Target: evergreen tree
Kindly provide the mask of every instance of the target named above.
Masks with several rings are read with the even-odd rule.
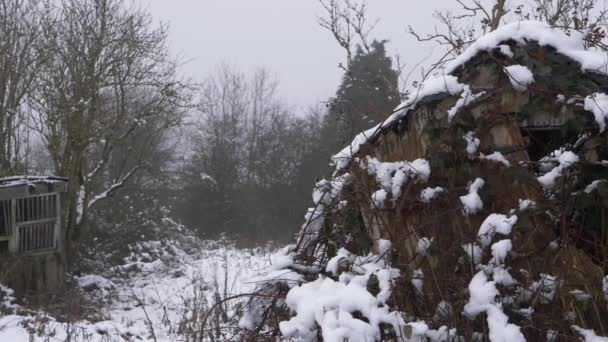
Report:
[[[326,166],[328,158],[349,144],[355,135],[377,124],[390,115],[400,102],[398,87],[398,72],[392,68],[392,59],[387,56],[385,46],[386,41],[373,41],[369,51],[364,51],[360,46],[349,65],[349,69],[345,73],[336,95],[328,104],[328,112],[324,119],[320,142],[320,147],[314,162],[319,164],[319,168],[325,172],[329,171]]]

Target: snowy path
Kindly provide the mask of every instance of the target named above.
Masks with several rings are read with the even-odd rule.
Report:
[[[269,251],[261,249],[251,250],[241,250],[229,247],[222,247],[215,249],[207,249],[194,255],[190,255],[177,248],[172,249],[174,254],[169,258],[163,258],[146,262],[150,257],[145,253],[137,256],[136,260],[121,267],[121,271],[108,279],[98,275],[86,275],[78,279],[80,286],[84,288],[99,306],[100,314],[106,319],[95,323],[83,321],[71,324],[58,322],[49,317],[50,321],[44,324],[33,316],[7,315],[0,318],[0,341],[64,341],[68,340],[77,341],[173,341],[187,340],[183,336],[186,331],[200,331],[201,313],[211,306],[217,298],[224,298],[236,294],[250,292],[254,284],[248,282],[258,271],[264,269],[269,263]],[[232,301],[226,308],[228,317],[232,316],[237,302]],[[29,331],[41,329],[45,332],[39,337]],[[157,242],[148,243],[147,249],[154,249]]]

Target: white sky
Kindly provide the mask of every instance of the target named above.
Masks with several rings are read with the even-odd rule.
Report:
[[[339,48],[329,32],[317,25],[317,16],[323,14],[317,0],[141,0],[155,18],[170,24],[170,41],[172,53],[177,54],[189,61],[183,68],[184,73],[196,80],[202,80],[221,62],[226,61],[246,71],[262,66],[267,67],[279,80],[282,97],[290,104],[302,109],[315,105],[333,95],[337,89],[342,72],[337,65],[345,59],[344,51]],[[434,23],[432,13],[439,8],[454,7],[454,0],[368,0],[370,19],[377,18],[381,20],[374,32],[377,37],[391,40],[389,47],[393,53],[398,52],[407,66],[412,66],[430,52],[433,45],[418,43],[407,32],[408,24],[425,32],[432,30]]]

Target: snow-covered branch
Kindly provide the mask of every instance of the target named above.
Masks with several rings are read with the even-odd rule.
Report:
[[[110,197],[119,189],[123,187],[126,183],[143,165],[137,165],[126,174],[101,193],[93,197],[87,204],[87,208],[91,208],[97,202],[105,199]]]

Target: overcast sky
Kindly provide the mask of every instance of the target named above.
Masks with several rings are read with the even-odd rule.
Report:
[[[317,0],[142,0],[151,13],[160,20],[170,25],[170,42],[172,52],[189,61],[184,67],[185,73],[197,80],[201,80],[221,62],[226,61],[246,71],[259,66],[265,66],[274,73],[280,82],[281,94],[287,102],[302,109],[324,100],[335,93],[342,73],[337,64],[345,60],[345,53],[338,46],[330,34],[317,24],[317,17],[323,13]],[[412,66],[429,53],[433,45],[417,43],[407,32],[407,26],[411,25],[425,32],[433,28],[432,12],[438,8],[443,8],[455,2],[448,0],[369,0],[369,18],[379,18],[380,22],[374,32],[377,37],[389,39],[391,52],[399,54],[408,65]]]

